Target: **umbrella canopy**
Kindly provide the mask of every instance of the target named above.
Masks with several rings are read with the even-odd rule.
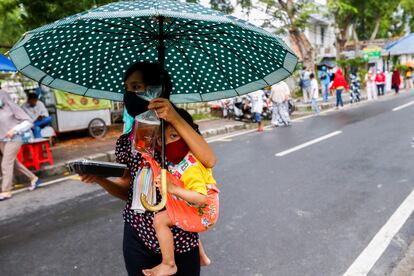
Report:
[[[17,70],[12,61],[5,56],[1,54],[0,55],[0,71],[11,72],[13,72],[17,71]]]
[[[414,33],[412,33],[402,38],[397,41],[392,43],[385,48],[385,51],[389,53],[391,55],[403,55],[407,54],[409,55],[414,54]]]
[[[235,17],[223,14],[197,4],[191,4],[168,0],[143,0],[111,3],[61,20],[26,33],[9,53],[18,70],[27,76],[50,87],[86,96],[119,100],[123,100],[123,73],[133,63],[141,61],[158,62],[160,51],[160,40],[165,46],[162,54],[165,58],[164,67],[170,73],[174,87],[170,97],[174,103],[209,101],[248,93],[278,82],[291,75],[297,63],[297,58],[280,38]],[[161,17],[163,25],[159,25]]]

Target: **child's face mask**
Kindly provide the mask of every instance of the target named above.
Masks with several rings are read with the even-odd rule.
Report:
[[[174,142],[172,142],[166,145],[166,156],[168,160],[169,161],[176,165],[177,164],[182,160],[183,160],[189,151],[189,149],[187,145],[184,140],[181,137],[180,139]]]

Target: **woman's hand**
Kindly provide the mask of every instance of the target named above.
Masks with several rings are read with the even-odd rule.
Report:
[[[152,100],[151,100],[149,106],[148,104],[148,109],[156,111],[159,118],[171,123],[175,122],[179,117],[178,113],[175,110],[171,103],[168,99],[161,98],[157,98]]]
[[[82,182],[89,184],[97,184],[100,179],[102,179],[102,178],[97,176],[91,175],[80,175],[80,178]]]
[[[175,189],[177,186],[170,182],[167,176],[167,192],[171,194],[174,194]],[[154,180],[154,182],[155,186],[161,190],[162,189],[161,180],[161,175],[158,175]]]
[[[15,133],[13,129],[12,129],[8,131],[5,136],[6,138],[10,139],[14,137]]]

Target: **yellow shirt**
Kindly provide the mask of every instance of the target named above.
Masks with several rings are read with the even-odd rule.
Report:
[[[207,184],[217,184],[212,174],[212,170],[209,168],[205,168],[201,162],[190,152],[189,152],[183,160],[178,164],[174,166],[169,169],[172,174],[183,182],[185,189],[195,191],[203,195],[207,195]]]

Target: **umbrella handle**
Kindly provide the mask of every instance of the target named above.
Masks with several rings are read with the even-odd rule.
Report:
[[[140,198],[142,204],[145,209],[152,212],[156,212],[159,211],[165,207],[167,200],[167,170],[165,169],[161,169],[161,192],[162,198],[161,202],[156,205],[152,205],[148,203],[146,195],[143,193],[141,193]]]

